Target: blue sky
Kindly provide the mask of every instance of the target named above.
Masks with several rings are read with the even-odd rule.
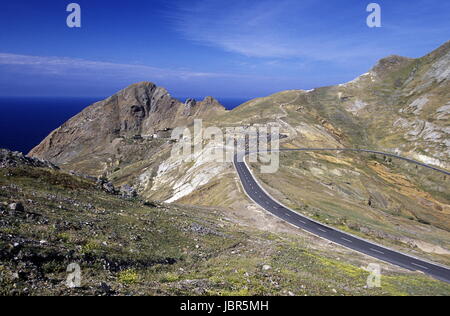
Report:
[[[113,1],[87,0],[70,1],[58,0],[18,1],[2,2],[0,9],[0,96],[107,96],[132,83],[140,81],[151,81],[167,88],[174,96],[257,97],[288,89],[306,89],[345,82],[367,71],[381,58],[391,54],[419,57],[431,51],[450,39],[450,1],[432,0],[388,0],[384,1],[358,0],[145,0]],[[71,2],[79,3],[82,10],[82,28],[71,28],[66,27],[66,6]],[[382,28],[368,28],[366,7],[371,2],[380,3],[382,10]]]

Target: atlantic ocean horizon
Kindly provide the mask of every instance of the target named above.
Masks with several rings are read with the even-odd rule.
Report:
[[[103,97],[0,97],[0,148],[4,148],[15,151],[19,151],[26,154],[43,140],[52,131],[93,103],[103,100]],[[243,98],[217,98],[228,110],[232,109],[249,100]],[[179,98],[183,103],[187,98]],[[195,98],[200,101],[203,98]]]

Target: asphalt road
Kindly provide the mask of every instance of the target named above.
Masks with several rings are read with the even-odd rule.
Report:
[[[243,187],[248,196],[256,203],[269,212],[279,218],[299,228],[335,243],[372,257],[401,267],[413,271],[420,271],[429,275],[439,280],[450,283],[450,269],[446,267],[416,258],[410,256],[367,241],[360,238],[314,221],[284,206],[269,195],[259,184],[250,171],[243,158],[243,154],[239,154],[234,156],[234,164]],[[449,172],[432,167],[410,159],[387,153],[375,151],[359,149],[335,149],[317,148],[315,149],[282,149],[279,151],[349,151],[373,153],[391,157],[407,161],[449,175]]]

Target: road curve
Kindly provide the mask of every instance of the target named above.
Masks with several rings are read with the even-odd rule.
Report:
[[[260,185],[252,173],[244,158],[249,152],[234,155],[234,164],[242,185],[247,195],[257,204],[275,216],[297,227],[327,240],[377,259],[393,264],[412,271],[420,271],[444,282],[450,283],[450,268],[413,257],[376,244],[320,223],[302,215],[288,208],[269,195]],[[278,151],[348,151],[372,153],[392,157],[416,164],[449,175],[449,172],[406,158],[392,154],[369,150],[358,149],[303,148],[301,149],[281,149]]]

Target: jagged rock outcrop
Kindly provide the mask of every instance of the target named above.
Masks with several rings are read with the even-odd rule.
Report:
[[[186,125],[190,123],[196,118],[206,118],[217,113],[225,112],[225,108],[212,98],[208,98],[201,102],[190,102],[188,113],[185,105],[170,95],[167,90],[149,82],[141,82],[130,86],[105,100],[91,105],[50,134],[45,140],[30,152],[30,156],[46,159],[59,164],[66,164],[74,161],[82,156],[91,155],[91,159],[95,155],[102,155],[116,150],[121,140],[135,137],[137,135],[151,135],[157,131]]]
[[[47,161],[40,159],[26,156],[19,152],[13,152],[9,150],[5,149],[0,149],[0,168],[14,168],[18,167],[27,166],[42,168],[58,169],[57,166]]]
[[[192,117],[196,117],[209,116],[215,112],[222,107],[219,101],[208,95],[203,101],[198,102],[194,99],[191,98],[186,100],[184,109],[183,114],[185,116]],[[219,111],[222,112],[224,111]]]
[[[192,115],[191,114],[191,109],[195,107],[197,103],[195,99],[190,98],[186,100],[185,104],[185,108],[183,112],[183,115],[188,116]]]

